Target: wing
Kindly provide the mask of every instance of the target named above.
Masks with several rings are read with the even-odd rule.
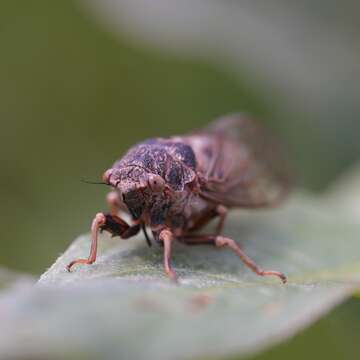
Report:
[[[203,179],[200,194],[205,199],[231,207],[266,207],[276,205],[284,196],[287,192],[289,184],[285,162],[276,142],[272,140],[270,135],[258,124],[243,115],[230,115],[217,120],[208,127],[181,139],[186,143],[190,145],[194,151],[197,161],[197,170]]]

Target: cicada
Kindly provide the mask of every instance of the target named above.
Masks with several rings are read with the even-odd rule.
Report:
[[[212,245],[219,248],[228,247],[255,273],[262,276],[273,275],[286,282],[286,276],[279,271],[263,270],[251,259],[233,239],[222,235],[226,217],[230,208],[258,208],[273,207],[280,203],[288,191],[288,177],[282,154],[276,142],[260,125],[246,116],[238,115],[229,115],[216,120],[207,127],[187,135],[167,138],[153,138],[137,144],[132,147],[103,174],[103,183],[112,187],[112,191],[108,194],[109,212],[96,214],[91,227],[92,240],[90,253],[88,259],[76,259],[67,266],[68,271],[76,264],[91,264],[95,262],[97,253],[98,232],[104,230],[123,239],[131,238],[142,229],[150,246],[151,242],[146,232],[146,228],[151,230],[154,240],[163,247],[165,272],[172,279],[177,279],[176,274],[171,265],[171,252],[173,241],[179,241],[188,245]],[[214,218],[217,222],[214,232],[204,233],[202,229]],[[131,222],[126,222],[120,215],[122,211],[128,212]]]

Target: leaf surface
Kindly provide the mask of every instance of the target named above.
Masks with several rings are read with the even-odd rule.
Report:
[[[65,265],[74,258],[87,256],[90,244],[89,236],[80,236],[42,277],[33,289],[14,289],[0,295],[1,321],[0,356],[22,356],[68,358],[76,357],[110,359],[188,359],[206,357],[215,358],[236,354],[245,355],[260,351],[289,337],[317,319],[360,288],[360,244],[358,237],[360,226],[327,209],[321,201],[311,200],[305,195],[296,195],[282,208],[265,211],[233,211],[229,217],[226,228],[226,235],[233,237],[258,264],[267,269],[281,270],[288,275],[289,283],[283,286],[276,278],[261,278],[250,272],[230,250],[207,247],[187,247],[177,243],[173,252],[173,265],[181,280],[177,286],[164,276],[162,265],[162,248],[155,246],[148,248],[142,236],[129,240],[122,240],[102,235],[99,242],[99,257],[92,266],[79,266],[70,274],[65,269]],[[24,346],[16,346],[20,341]]]

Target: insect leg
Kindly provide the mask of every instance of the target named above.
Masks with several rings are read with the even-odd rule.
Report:
[[[123,239],[126,239],[138,233],[140,229],[140,225],[138,224],[131,226],[119,217],[115,215],[100,213],[98,213],[95,217],[92,223],[91,228],[91,247],[89,257],[86,259],[78,259],[74,260],[67,265],[67,270],[70,271],[73,266],[78,263],[83,264],[91,264],[96,261],[97,249],[98,235],[99,231],[105,230],[109,232],[114,236],[119,236]]]
[[[286,276],[282,273],[278,271],[268,270],[264,270],[257,265],[241,248],[233,239],[221,236],[207,235],[186,235],[182,237],[185,243],[189,245],[214,245],[218,247],[223,247],[227,246],[236,253],[246,266],[250,268],[254,272],[258,275],[263,276],[276,276],[280,278],[283,283],[287,282]]]
[[[117,215],[122,207],[119,201],[119,196],[117,192],[116,191],[112,191],[108,193],[106,197],[106,201],[109,207],[110,213],[110,214],[114,215]]]
[[[216,234],[219,235],[222,233],[224,225],[228,210],[225,206],[221,205],[217,205],[216,210],[217,213],[219,217],[219,221],[216,227]]]
[[[139,232],[140,228],[140,224],[136,224],[131,226],[121,218],[117,215],[105,214],[106,221],[105,224],[101,225],[100,227],[100,231],[105,231],[109,232],[112,236],[113,237],[118,236],[122,238],[123,239],[127,239],[135,235]]]
[[[221,236],[216,236],[215,241],[215,245],[218,247],[222,247],[227,246],[236,253],[246,266],[250,268],[254,272],[258,275],[263,276],[276,276],[280,278],[283,283],[287,282],[286,276],[282,273],[278,271],[268,270],[264,270],[259,267],[240,247],[233,239]]]
[[[117,215],[121,209],[126,210],[124,207],[123,203],[119,200],[119,195],[116,191],[112,191],[107,194],[106,199],[107,202],[110,210],[110,214],[114,216],[118,216]],[[144,224],[142,224],[141,227],[145,237],[148,246],[151,247],[152,245],[150,238],[149,238]]]
[[[228,210],[225,206],[218,204],[215,209],[213,209],[206,213],[195,222],[188,231],[191,232],[197,231],[206,225],[213,219],[218,216],[219,216],[219,221],[216,227],[215,233],[218,235],[222,232],[227,214]]]
[[[196,221],[188,230],[189,232],[193,232],[198,230],[202,228],[206,225],[213,219],[217,216],[218,216],[216,209],[213,209],[203,215],[199,218]]]
[[[72,266],[78,263],[85,264],[91,264],[96,260],[97,250],[98,232],[101,226],[105,224],[106,222],[106,218],[104,214],[102,213],[98,213],[95,217],[92,223],[91,230],[91,247],[89,257],[86,259],[78,259],[74,260],[68,264],[66,268],[70,272]]]
[[[159,240],[163,242],[164,248],[164,268],[167,275],[171,280],[177,280],[177,276],[171,266],[171,247],[174,237],[171,231],[165,229],[160,232],[159,236]]]

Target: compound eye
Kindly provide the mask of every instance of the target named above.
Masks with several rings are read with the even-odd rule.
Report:
[[[165,181],[164,180],[161,176],[153,174],[151,174],[148,179],[148,182],[150,187],[152,191],[156,192],[160,192],[164,189],[165,185]]]

